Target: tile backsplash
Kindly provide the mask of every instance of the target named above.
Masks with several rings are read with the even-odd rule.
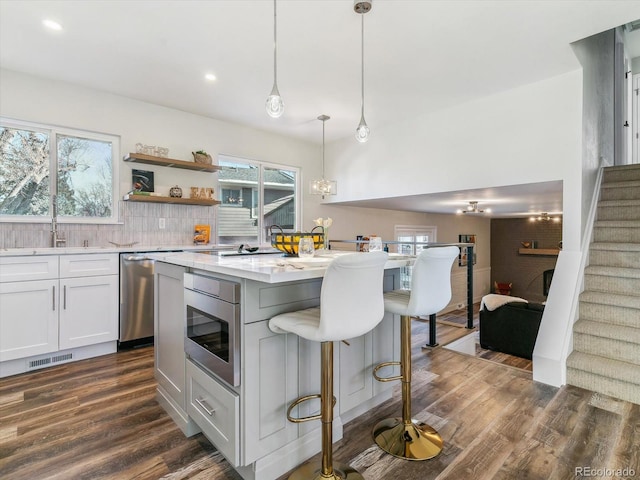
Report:
[[[112,246],[109,241],[120,244],[126,244],[136,242],[136,246],[179,246],[193,243],[194,225],[199,224],[210,224],[214,231],[216,207],[146,203],[120,201],[118,207],[122,224],[74,224],[58,223],[58,232],[64,234],[67,247],[82,247],[86,241],[90,247],[102,246],[107,247]],[[50,246],[50,223],[16,223],[2,222],[0,226],[0,248],[41,248]],[[159,218],[165,218],[165,229],[159,229]]]

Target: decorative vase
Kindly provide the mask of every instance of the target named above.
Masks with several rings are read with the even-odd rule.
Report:
[[[325,250],[329,250],[330,248],[328,233],[328,228],[326,227],[324,227],[323,244],[323,249]]]
[[[170,197],[179,198],[183,197],[182,196],[182,189],[178,186],[177,185],[171,188],[170,187],[169,193]]]

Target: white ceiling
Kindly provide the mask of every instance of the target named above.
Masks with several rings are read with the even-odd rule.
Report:
[[[278,86],[286,104],[284,116],[276,120],[268,117],[263,106],[273,84],[273,3],[269,0],[244,0],[174,1],[136,0],[48,1],[0,0],[0,67],[82,85],[173,108],[319,143],[321,135],[316,116],[327,113],[332,119],[326,130],[327,142],[353,135],[360,117],[360,16],[353,11],[353,0],[278,0]],[[579,67],[569,43],[640,18],[640,1],[597,0],[575,1],[374,0],[371,12],[365,15],[365,116],[372,133],[396,119],[415,116],[567,72]],[[61,32],[47,31],[40,22],[49,17],[64,26]],[[631,57],[640,56],[640,44],[635,31],[629,46]],[[545,185],[536,199],[558,194],[557,188],[549,193]],[[216,82],[204,81],[207,71],[216,74]],[[472,192],[480,200],[491,192]],[[408,209],[402,201],[397,207]]]

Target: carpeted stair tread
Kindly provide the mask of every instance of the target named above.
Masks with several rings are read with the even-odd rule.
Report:
[[[626,243],[604,242],[595,242],[590,245],[591,250],[617,251],[632,252],[640,252],[640,243]]]
[[[602,200],[598,202],[598,207],[640,207],[640,199],[623,199],[621,200]]]
[[[594,223],[595,228],[640,228],[640,220],[599,220]]]
[[[587,320],[578,320],[574,325],[574,333],[580,333],[597,337],[606,338],[622,342],[638,344],[638,361],[640,361],[640,328],[636,328],[628,326],[623,326],[599,321]]]
[[[640,279],[640,269],[635,268],[619,267],[607,266],[591,265],[585,268],[585,274],[591,275],[637,279]],[[640,292],[637,293],[640,295]]]
[[[623,381],[572,368],[567,368],[567,383],[582,388],[596,392],[629,402],[638,404],[640,401],[640,386],[636,384]]]
[[[603,189],[614,188],[621,188],[640,187],[640,180],[629,180],[625,181],[619,181],[603,182],[601,186]]]
[[[609,378],[614,378],[626,382],[637,384],[640,388],[640,369],[637,365],[592,354],[577,351],[573,351],[568,358],[567,363],[567,367],[588,372]]]
[[[636,296],[623,295],[584,290],[580,295],[580,302],[583,302],[599,304],[616,306],[630,308],[639,310],[638,314],[640,315],[640,297]]]

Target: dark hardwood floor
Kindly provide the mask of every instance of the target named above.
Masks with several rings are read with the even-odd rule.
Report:
[[[413,414],[418,420],[430,423],[440,431],[446,444],[442,454],[430,461],[406,462],[383,453],[373,443],[369,434],[376,420],[401,414],[400,398],[397,388],[393,399],[345,425],[345,437],[334,445],[334,459],[354,465],[369,480],[410,479],[575,479],[577,468],[634,469],[634,475],[600,476],[596,478],[640,478],[640,405],[619,401],[574,387],[553,388],[532,381],[531,372],[439,348],[422,350],[428,324],[414,321],[413,376]],[[0,379],[0,479],[94,479],[241,480],[201,434],[187,439],[155,401],[152,346]],[[461,327],[438,325],[439,342],[445,343],[470,332]]]

